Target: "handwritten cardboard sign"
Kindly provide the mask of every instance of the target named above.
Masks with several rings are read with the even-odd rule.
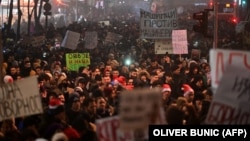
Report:
[[[7,119],[31,115],[36,114],[43,113],[43,110],[41,101],[41,97],[39,92],[37,79],[36,75],[31,77],[25,78],[26,79],[16,81],[11,84],[5,84],[0,86],[0,121]]]
[[[105,42],[110,43],[117,43],[122,39],[122,35],[116,33],[110,32],[108,32],[106,38],[105,37]]]
[[[133,131],[131,131],[125,132],[120,129],[120,120],[119,116],[115,116],[106,118],[100,119],[99,118],[96,122],[97,132],[98,140],[101,141],[134,141],[133,136]]]
[[[188,54],[188,49],[187,34],[187,30],[173,30],[172,33],[172,42],[173,50],[173,54]]]
[[[89,53],[67,53],[66,56],[66,68],[67,66],[68,70],[73,71],[78,71],[79,67],[84,66],[86,66],[90,64],[90,57]]]
[[[70,49],[74,50],[76,49],[79,42],[80,37],[80,33],[75,32],[68,30],[67,31],[62,42],[61,47],[69,48]]]
[[[250,124],[250,72],[245,70],[247,69],[243,66],[239,67],[236,65],[232,65],[227,67],[221,79],[221,83],[219,85],[211,103],[209,111],[207,115],[206,122],[208,124],[235,124],[237,125]]]
[[[156,40],[155,43],[155,54],[166,54],[167,51],[169,54],[173,54],[172,39],[163,39],[161,40]]]
[[[229,66],[233,65],[237,67],[242,67],[246,69],[248,72],[250,69],[250,52],[246,51],[230,50],[217,49],[213,49],[211,50],[210,51],[210,57],[209,61],[211,68],[212,86],[215,90],[217,88],[224,73],[226,67]]]
[[[91,31],[93,32],[86,32],[85,35],[85,39],[84,37],[85,43],[85,48],[88,49],[93,49],[97,47],[97,44],[98,36],[96,31]]]

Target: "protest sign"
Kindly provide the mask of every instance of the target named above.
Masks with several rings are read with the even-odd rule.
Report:
[[[88,49],[93,49],[97,47],[97,40],[98,40],[97,36],[97,32],[95,31],[91,31],[93,32],[85,32],[85,39],[84,37],[85,43],[85,48]]]
[[[164,39],[160,40],[156,40],[155,43],[155,54],[166,54],[167,51],[170,55],[171,54],[173,53],[172,40],[173,39]]]
[[[69,71],[78,71],[79,67],[83,66],[87,66],[90,65],[90,57],[89,53],[67,53],[66,56],[66,67],[67,67]]]
[[[110,25],[110,21],[106,20],[107,21],[99,21],[98,24],[100,25],[104,24],[105,26],[109,26]]]
[[[233,65],[229,65],[231,66],[226,67],[225,71],[221,79],[221,82],[218,87],[211,103],[208,114],[207,113],[206,122],[208,124],[217,124],[222,125],[226,124],[233,125],[249,125],[250,123],[250,72],[243,66]]]
[[[41,97],[39,92],[37,79],[36,75],[31,77],[25,78],[21,80],[14,81],[13,83],[1,85],[0,88],[0,121],[7,119],[20,117],[43,113],[43,110],[41,101]]]
[[[187,34],[187,30],[173,30],[172,33],[172,42],[173,50],[173,54],[188,54],[188,49]]]
[[[30,43],[31,41],[31,45],[34,47],[39,47],[43,45],[45,40],[46,40],[45,36],[34,36],[36,37],[32,37]]]
[[[120,130],[120,120],[119,116],[112,116],[114,117],[102,118],[104,119],[99,119],[96,121],[96,125],[98,140],[101,141],[134,141],[133,136],[133,131],[123,132],[125,131]]]
[[[74,50],[76,49],[79,42],[80,37],[80,33],[75,32],[68,30],[67,31],[62,42],[61,47],[69,48],[70,49]]]
[[[106,38],[105,37],[105,42],[111,43],[109,42],[113,43],[117,43],[122,39],[122,35],[111,32],[108,32]]]
[[[169,10],[168,12],[164,13],[152,13],[145,11],[141,9],[140,12],[140,38],[145,39],[168,39],[173,37],[171,37],[172,31],[173,29],[177,29],[178,28],[178,24],[177,11],[176,9]]]
[[[212,88],[216,89],[218,86],[220,82],[220,80],[224,72],[226,67],[232,65],[239,67],[243,67],[247,69],[249,72],[250,68],[250,52],[244,51],[231,50],[217,49],[211,49],[210,52],[209,63],[211,67],[211,70]]]
[[[162,106],[161,101],[161,91],[158,89],[150,89],[147,88],[143,89],[135,89],[132,91],[123,91],[120,96],[120,107],[119,112],[121,124],[121,129],[124,130],[146,129],[147,129],[148,125],[150,124],[154,124],[159,123],[164,121],[161,115],[161,109],[160,107]]]

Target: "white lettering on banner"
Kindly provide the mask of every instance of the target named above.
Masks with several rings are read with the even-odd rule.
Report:
[[[243,66],[246,70],[250,70],[250,52],[240,51],[231,50],[227,50],[215,49],[217,50],[212,49],[211,51],[210,49],[210,60],[211,70],[212,82],[212,86],[213,88],[217,88],[219,84],[221,78],[225,70],[225,67],[229,66],[227,65]]]
[[[113,116],[115,117],[111,117],[100,119],[99,118],[96,122],[97,131],[97,135],[99,139],[99,141],[133,141],[133,131],[125,132],[121,130],[120,129],[120,121],[119,116]]]
[[[14,83],[10,84],[5,84],[1,86],[0,87],[0,121],[14,117],[18,117],[36,114],[42,113],[43,111],[41,100],[41,98],[38,87],[37,77],[33,76],[33,77],[26,78],[22,80],[15,81]]]

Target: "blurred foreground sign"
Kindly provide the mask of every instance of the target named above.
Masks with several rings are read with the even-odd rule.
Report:
[[[119,116],[113,116],[115,117],[111,117],[100,119],[99,118],[96,122],[98,140],[101,141],[134,141],[133,136],[133,131],[123,132],[125,131],[120,130],[120,120]]]
[[[36,75],[31,77],[25,78],[21,80],[15,81],[13,83],[9,84],[5,84],[0,86],[0,121],[7,119],[26,116],[36,114],[43,113],[43,110],[41,101],[41,97],[39,92],[37,79]]]
[[[215,95],[214,94],[213,100],[211,103],[209,111],[207,115],[206,122],[208,124],[217,124],[232,125],[230,124],[239,125],[250,124],[250,71],[246,71],[246,70],[243,65],[240,67],[236,65],[231,66],[227,67],[223,75],[220,83]]]
[[[150,89],[146,88],[144,89],[136,89],[132,91],[124,91],[121,93],[120,102],[120,107],[119,111],[121,126],[120,124],[121,129],[126,130],[147,129],[149,124],[152,124],[163,123],[164,121],[161,110],[162,105],[161,100],[161,91],[158,89]]]
[[[222,77],[225,71],[225,68],[228,66],[233,66],[246,69],[245,70],[245,71],[249,71],[250,69],[250,52],[245,51],[229,50],[217,49],[214,49],[210,50],[210,62],[209,62],[211,67],[212,87],[216,89],[220,83]],[[242,72],[237,72],[240,73]]]

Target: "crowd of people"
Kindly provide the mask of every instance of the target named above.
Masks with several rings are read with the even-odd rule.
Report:
[[[97,141],[98,137],[96,131],[96,120],[119,115],[119,95],[124,91],[132,91],[138,88],[151,89],[160,88],[162,96],[162,104],[165,114],[166,124],[191,125],[200,125],[205,124],[206,115],[213,96],[211,89],[211,79],[209,59],[206,55],[203,59],[197,57],[191,58],[187,55],[180,56],[166,53],[160,55],[154,53],[154,46],[152,40],[140,40],[138,22],[130,13],[126,15],[119,16],[111,16],[109,26],[95,22],[74,23],[66,27],[55,29],[51,24],[45,35],[47,39],[54,39],[57,34],[63,36],[67,30],[78,32],[83,38],[86,31],[98,31],[98,46],[91,50],[85,49],[83,43],[79,43],[77,50],[72,50],[65,48],[49,48],[48,42],[40,47],[34,47],[31,45],[24,45],[20,43],[6,43],[6,50],[8,50],[4,55],[3,71],[4,73],[4,83],[12,83],[26,78],[32,76],[37,76],[38,86],[42,101],[44,112],[40,114],[23,117],[14,118],[1,121],[1,126],[0,131],[2,140],[9,141],[25,141],[44,140],[59,141],[63,140],[78,141],[82,140],[91,141]],[[90,52],[91,65],[83,66],[76,71],[69,71],[66,66],[65,54],[70,52]],[[108,31],[118,33],[123,36],[119,43],[109,44],[105,44],[105,36]],[[126,59],[130,59],[130,64],[125,63]]]

